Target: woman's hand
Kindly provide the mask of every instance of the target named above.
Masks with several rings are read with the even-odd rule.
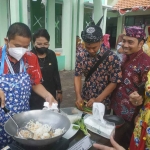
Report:
[[[83,110],[83,108],[82,108],[84,104],[84,102],[82,98],[78,98],[75,103],[76,105],[79,110]]]
[[[110,138],[111,143],[113,146],[114,147],[110,147],[99,144],[93,144],[93,148],[94,147],[99,150],[126,150],[124,148],[119,145],[119,144],[114,141],[113,137]]]
[[[92,107],[93,105],[93,103],[97,101],[96,98],[92,98],[87,102],[86,106],[88,107]]]
[[[138,91],[135,91],[129,95],[129,99],[132,104],[132,105],[136,106],[140,106],[143,102],[143,100],[142,96],[141,96],[136,92]]]
[[[4,92],[0,89],[0,102],[2,109],[5,105],[5,96]]]

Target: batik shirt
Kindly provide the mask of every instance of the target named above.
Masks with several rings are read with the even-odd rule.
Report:
[[[98,67],[97,69],[86,82],[84,82],[81,95],[83,99],[88,101],[89,100],[92,98],[97,98],[103,91],[108,85],[110,82],[115,83],[120,83],[121,81],[122,76],[120,64],[118,57],[111,51],[110,51],[108,55]],[[81,76],[83,73],[85,77],[86,76],[91,68],[96,64],[96,63],[108,49],[105,48],[103,44],[102,46],[99,53],[94,57],[91,57],[88,52],[85,49],[77,53],[76,57],[75,76]],[[109,96],[105,98],[104,103],[107,107],[107,109],[109,109],[110,101],[110,94]]]
[[[33,85],[40,84],[42,80],[42,77],[39,65],[38,60],[36,56],[36,55],[31,52],[26,52],[23,57],[23,59],[25,66],[26,69],[28,74],[29,74],[31,80],[31,84]],[[15,73],[19,73],[20,65],[20,64],[18,61],[16,64],[12,65],[13,68]],[[8,74],[9,72],[9,70],[6,62],[5,61],[4,68],[4,74]],[[1,59],[2,50],[0,47],[0,57]],[[10,62],[11,62],[11,58],[9,57]]]
[[[111,106],[114,111],[116,114],[122,117],[126,120],[131,121],[136,109],[135,109],[136,107],[132,105],[132,104],[129,100],[129,95],[135,91],[139,91],[138,90],[137,86],[143,82],[146,82],[147,80],[147,73],[150,69],[150,57],[141,50],[133,54],[126,56],[126,58],[122,65],[122,72],[123,78],[121,83],[116,86],[118,87],[114,90],[111,101]]]

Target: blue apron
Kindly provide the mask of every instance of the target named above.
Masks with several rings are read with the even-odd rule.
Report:
[[[24,63],[22,59],[20,61],[20,72],[16,74],[15,74],[10,62],[6,54],[6,45],[5,45],[2,50],[2,54],[0,68],[0,89],[2,89],[4,91],[5,95],[5,104],[10,111],[11,115],[25,111],[29,110],[29,100],[31,87],[30,78],[26,71],[26,69]],[[4,131],[4,126],[5,122],[9,119],[9,116],[8,115],[4,113],[4,112],[0,107],[0,149],[5,146],[12,142],[12,140],[10,136]],[[9,74],[4,74],[4,66],[5,60],[7,64],[10,72]]]

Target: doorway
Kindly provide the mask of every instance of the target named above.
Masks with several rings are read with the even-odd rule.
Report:
[[[111,49],[115,49],[116,42],[117,28],[117,17],[111,17],[113,18],[107,17],[106,28],[106,34],[110,34],[110,41],[109,39]]]

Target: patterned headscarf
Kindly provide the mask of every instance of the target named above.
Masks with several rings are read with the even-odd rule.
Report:
[[[106,47],[110,49],[110,45],[109,40],[110,35],[109,34],[105,34],[103,37],[103,42]]]
[[[88,43],[92,43],[99,42],[103,37],[102,29],[100,27],[101,22],[103,18],[103,15],[96,25],[95,24],[93,20],[91,22],[89,26],[85,28],[85,30],[81,32],[81,36],[84,42]]]
[[[144,29],[140,27],[136,26],[131,26],[133,27],[125,27],[126,35],[127,36],[134,37],[138,39],[145,39],[146,34],[145,33]]]

